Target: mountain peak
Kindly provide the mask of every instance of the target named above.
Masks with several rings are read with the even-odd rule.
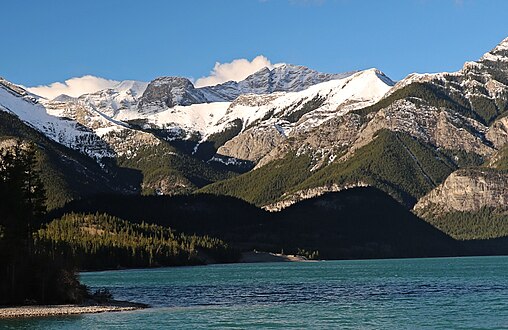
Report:
[[[146,89],[149,83],[145,82],[132,80],[124,80],[112,88],[119,93],[131,91],[129,92],[135,96],[141,96]]]
[[[371,68],[364,71],[372,74],[374,74],[381,80],[385,83],[390,86],[394,86],[395,84],[395,82],[389,78],[385,73],[380,70],[376,68]]]
[[[502,48],[503,50],[507,50],[508,48],[508,37],[507,37],[497,45],[495,49]]]
[[[192,82],[188,78],[169,76],[167,77],[159,77],[149,83],[141,96],[138,108],[141,109],[148,107],[169,108],[179,105],[189,105],[199,103],[204,103],[208,102],[201,90],[195,88]]]
[[[68,95],[66,94],[61,94],[59,95],[51,100],[51,101],[56,102],[63,102],[61,103],[71,102],[75,100],[76,100],[76,98]]]
[[[349,72],[337,74],[322,73],[300,65],[284,64],[271,69],[265,68],[249,76],[243,81],[239,82],[238,85],[244,88],[250,88],[254,94],[265,94],[284,91],[294,92],[301,91],[309,87],[326,81],[345,78],[356,72]]]
[[[194,86],[192,83],[188,78],[175,76],[162,76],[164,77],[159,77],[153,80],[148,84],[151,85],[178,85],[187,86],[185,87],[192,85],[193,88]]]
[[[484,54],[480,60],[480,62],[490,61],[493,62],[508,62],[508,37],[502,41],[494,48],[490,51]]]

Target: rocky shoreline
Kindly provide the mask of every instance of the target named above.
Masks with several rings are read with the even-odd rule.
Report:
[[[310,260],[302,256],[296,255],[289,255],[276,253],[256,251],[252,251],[250,252],[246,252],[242,253],[242,256],[239,262],[242,263],[248,263],[271,262],[303,262],[316,261],[314,260]]]
[[[84,314],[97,313],[112,312],[131,311],[150,307],[145,304],[112,300],[104,303],[91,302],[83,304],[51,305],[36,305],[7,307],[0,307],[0,319],[11,318],[43,317],[54,316],[60,316]]]

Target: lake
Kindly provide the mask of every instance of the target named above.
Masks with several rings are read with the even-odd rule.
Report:
[[[0,321],[0,328],[26,329],[259,329],[311,328],[316,329],[352,328],[373,329],[451,329],[495,329],[508,328],[508,257],[470,257],[460,258],[337,261],[278,263],[238,264],[81,273],[81,280],[93,288],[108,288],[117,299],[148,303],[154,307],[147,310],[62,317]]]

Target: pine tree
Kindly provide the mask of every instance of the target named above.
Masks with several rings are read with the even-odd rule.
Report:
[[[73,271],[68,268],[61,260],[56,260],[54,256],[34,248],[33,234],[40,226],[40,222],[46,210],[45,203],[45,192],[36,167],[37,150],[35,146],[17,141],[14,145],[0,150],[0,271],[0,305],[6,304],[41,303],[55,303],[74,302],[80,300],[84,294],[84,288],[80,286]]]

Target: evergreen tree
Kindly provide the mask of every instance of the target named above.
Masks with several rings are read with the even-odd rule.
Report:
[[[80,286],[73,272],[66,267],[61,261],[34,250],[32,234],[40,225],[40,220],[45,212],[45,192],[38,173],[35,168],[36,160],[36,149],[34,145],[30,145],[17,141],[14,145],[0,150],[0,215],[0,280],[0,304],[51,303],[73,302],[78,300],[84,295],[84,288]]]

